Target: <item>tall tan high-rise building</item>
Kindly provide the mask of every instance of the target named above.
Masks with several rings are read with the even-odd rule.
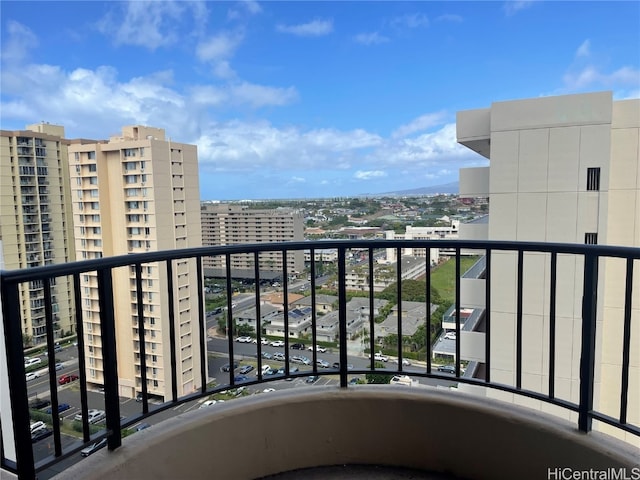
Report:
[[[610,91],[585,94],[558,96],[495,103],[489,108],[459,112],[457,119],[457,141],[491,160],[489,167],[460,170],[460,196],[490,196],[490,212],[488,224],[460,226],[460,237],[492,240],[582,243],[640,247],[640,103],[638,99],[614,101]],[[615,418],[619,417],[624,321],[625,263],[617,258],[600,261],[598,276],[595,391],[594,406],[600,411]],[[548,255],[532,253],[524,255],[523,330],[522,387],[544,393],[549,382],[550,263]],[[583,258],[558,254],[556,307],[555,396],[577,403],[579,397],[579,361],[581,334],[581,304],[583,285]],[[491,380],[512,385],[515,378],[516,256],[509,252],[493,252],[491,267]],[[640,420],[640,328],[640,284],[633,281],[629,375],[628,422],[637,424]],[[524,399],[525,404],[554,412],[558,410],[551,405]],[[610,432],[619,432],[602,423],[595,427]],[[490,394],[508,399],[508,394],[491,390]],[[637,437],[625,433],[627,440],[638,443]],[[639,275],[637,261],[634,279]]]
[[[72,240],[72,223],[70,205],[67,153],[63,127],[43,123],[28,126],[22,131],[0,131],[0,255],[7,270],[29,268],[74,260],[74,246]],[[44,283],[31,282],[20,287],[22,329],[25,346],[42,344],[46,342]],[[72,285],[70,279],[58,278],[51,286],[54,335],[55,339],[74,332],[73,317]]]
[[[123,127],[122,135],[112,137],[107,141],[71,140],[69,147],[68,162],[70,171],[77,258],[81,260],[148,251],[169,250],[202,246],[201,233],[197,146],[174,142],[165,138],[165,130],[143,126]],[[171,396],[170,336],[167,271],[164,264],[145,264],[143,268],[143,301],[148,393],[162,398]],[[196,353],[203,334],[198,327],[198,301],[196,265],[194,261],[174,261],[173,266],[173,289],[177,363],[177,395],[189,394],[201,386],[199,357]],[[133,397],[142,390],[136,293],[135,269],[114,269],[113,276],[120,395]],[[79,302],[84,317],[88,382],[99,385],[103,383],[103,372],[96,275],[86,274],[81,277],[82,298]]]
[[[304,219],[301,212],[294,209],[250,209],[245,206],[233,204],[221,204],[203,203],[202,208],[202,230],[203,244],[207,246],[296,241],[304,241]],[[278,252],[262,252],[260,258],[260,269],[267,271],[281,271],[282,263],[282,255]],[[302,272],[304,268],[304,250],[287,252],[287,263],[288,273]],[[254,258],[252,254],[238,254],[231,257],[231,269],[253,271],[254,267]],[[225,257],[208,257],[204,259],[204,268],[213,269],[225,269]]]

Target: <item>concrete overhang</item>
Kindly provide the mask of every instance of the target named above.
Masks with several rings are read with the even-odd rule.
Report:
[[[467,147],[488,159],[490,158],[491,111],[490,108],[483,109],[469,110],[457,112],[456,121],[456,126],[457,142]]]

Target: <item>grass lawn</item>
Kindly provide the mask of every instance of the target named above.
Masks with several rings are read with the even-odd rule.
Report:
[[[455,274],[456,266],[455,259],[451,258],[437,267],[431,274],[431,279],[432,285],[439,293],[446,304],[454,303],[455,297]],[[478,260],[479,256],[466,257],[468,256],[462,256],[460,264],[460,273],[463,274]]]

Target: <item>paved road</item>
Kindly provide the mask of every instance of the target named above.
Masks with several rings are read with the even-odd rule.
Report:
[[[267,394],[262,391],[268,388],[282,389],[299,388],[311,388],[317,385],[337,385],[339,381],[338,375],[323,376],[313,383],[308,383],[306,378],[313,373],[311,366],[290,363],[291,367],[297,367],[308,374],[288,381],[275,379],[259,385],[247,386],[247,393]],[[209,380],[215,380],[217,385],[230,384],[230,373],[221,371],[221,367],[230,361],[227,353],[228,341],[222,338],[210,338],[207,344],[208,356]],[[80,395],[78,381],[62,386],[57,385],[59,403],[67,403],[72,407],[61,414],[63,421],[71,422],[76,414],[80,412]],[[234,342],[234,357],[241,365],[251,365],[257,368],[257,345]],[[145,420],[152,425],[179,414],[199,408],[204,398],[165,410]],[[59,375],[78,372],[77,347],[68,347],[57,354],[56,361],[63,361],[65,368],[55,373]],[[44,369],[42,376],[28,384],[29,395],[49,396],[49,381],[48,372]],[[53,454],[53,437],[49,437],[34,444],[34,454],[37,462]],[[121,398],[120,408],[123,419],[142,413],[142,405],[133,399]],[[65,468],[83,458],[77,454],[39,475],[39,480],[46,480]],[[104,395],[96,391],[88,391],[88,408],[104,409]],[[347,360],[356,369],[369,369],[369,359],[350,355]],[[325,360],[331,364],[340,360],[336,349],[323,353],[317,352],[317,358]],[[431,379],[419,379],[419,384],[435,386],[453,386],[456,382]],[[63,450],[77,445],[81,440],[72,436],[62,435]],[[290,349],[290,356],[300,355],[313,359],[313,352],[306,350],[302,351]],[[275,353],[284,351],[283,347],[273,347],[269,345],[262,345],[262,352]],[[403,368],[407,372],[425,372],[424,366],[412,365]],[[275,369],[283,366],[283,362],[264,359],[261,364],[268,364]],[[246,375],[251,381],[256,378],[255,369]],[[215,317],[208,317],[207,322],[212,324],[218,321]],[[395,370],[397,365],[390,362],[384,366]],[[327,369],[318,368],[318,372],[327,372]],[[155,404],[150,403],[150,410],[154,410]],[[364,377],[353,373],[350,378],[354,376]],[[249,301],[253,302],[254,298],[250,296]],[[237,305],[243,300],[238,298]]]

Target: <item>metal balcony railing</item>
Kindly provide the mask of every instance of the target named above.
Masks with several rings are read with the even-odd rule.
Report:
[[[376,255],[389,248],[396,249],[397,259],[405,248],[425,248],[425,306],[432,304],[430,250],[443,248],[455,251],[454,264],[456,326],[454,378],[434,368],[430,338],[422,355],[423,370],[409,372],[403,367],[402,261],[395,270],[397,309],[397,367],[384,367],[384,373],[445,380],[507,392],[548,403],[577,414],[577,428],[589,433],[593,419],[634,435],[640,435],[640,425],[629,422],[639,405],[630,405],[630,358],[636,358],[638,345],[631,345],[632,318],[637,305],[632,305],[634,268],[638,267],[640,252],[638,248],[522,242],[372,240],[368,241],[328,241],[207,247],[135,254],[20,270],[0,272],[1,299],[7,371],[1,381],[7,383],[10,405],[3,406],[3,413],[10,410],[11,417],[2,416],[2,468],[17,473],[20,479],[34,479],[37,473],[74,454],[98,439],[107,438],[109,451],[121,446],[124,429],[143,419],[183,404],[239,385],[232,368],[226,384],[209,387],[207,371],[207,344],[203,260],[217,256],[226,266],[227,331],[231,333],[234,322],[233,255],[248,255],[253,258],[253,280],[255,284],[256,354],[257,366],[255,379],[242,380],[241,385],[255,385],[285,378],[318,375],[338,375],[340,388],[347,388],[349,375],[381,372],[374,355],[367,357],[368,368],[352,369],[347,349],[349,339],[346,284],[347,258],[350,251],[358,251],[367,268],[369,312],[374,312],[374,287]],[[48,358],[55,359],[54,316],[51,281],[60,277],[71,278],[76,309],[74,320],[77,336],[82,440],[64,448],[61,441],[61,418],[52,414],[53,456],[35,460],[30,432],[30,410],[24,359],[21,284],[35,282],[43,284]],[[337,250],[336,294],[338,298],[338,325],[336,336],[339,356],[336,368],[318,368],[317,348],[313,348],[311,365],[307,370],[294,372],[289,363],[294,354],[288,348],[298,340],[290,337],[289,323],[284,321],[284,375],[262,376],[262,353],[261,278],[272,280],[274,273],[261,270],[261,255],[280,255],[280,265],[273,266],[280,274],[284,318],[289,318],[289,297],[290,251],[310,251],[309,258],[316,258],[315,251]],[[611,266],[606,262],[614,262],[624,270],[623,314],[622,331],[616,333],[621,341],[619,407],[618,415],[611,415],[594,408],[597,320],[603,315],[598,296],[604,292],[604,273]],[[485,257],[484,373],[481,379],[463,375],[461,343],[461,253],[472,250]],[[579,398],[573,401],[556,394],[557,323],[558,281],[569,258],[575,267],[576,292],[580,290],[581,326],[579,345]],[[546,349],[548,385],[536,391],[526,388],[523,373],[525,342],[525,289],[532,285],[527,270],[530,258],[543,262],[547,268],[540,282],[547,295],[548,345]],[[180,326],[179,289],[185,260],[195,265],[198,307],[192,318],[194,336],[188,347],[193,359],[199,359],[198,391],[178,396],[177,366],[180,361]],[[491,302],[506,287],[513,288],[513,278],[515,285],[513,384],[495,382],[492,377],[492,333]],[[140,365],[134,376],[140,378],[141,410],[138,415],[121,418],[119,393],[117,328],[135,329],[137,337],[130,361]],[[164,271],[165,284],[161,286],[168,313],[162,327],[168,329],[169,344],[152,351],[144,340],[149,327],[145,320],[151,293],[144,290],[150,263]],[[94,378],[103,378],[106,427],[95,434],[87,420],[89,371],[101,364],[101,370]],[[148,380],[153,381],[149,356],[170,358],[171,372],[161,380],[168,388],[162,404],[150,409]],[[311,318],[311,343],[319,346],[317,333],[321,329],[316,311],[316,263],[310,263]],[[96,299],[87,300],[82,282],[88,273],[96,277],[99,309],[84,321],[82,309],[96,304]],[[124,270],[135,279],[135,298],[114,298],[116,282],[121,281]],[[59,393],[55,362],[48,363],[50,401],[53,413],[59,409]],[[116,318],[116,302],[133,302],[137,306],[131,313],[139,319],[132,324],[131,318]],[[368,349],[371,354],[378,349],[375,333],[377,326],[373,315],[367,315],[369,332]],[[226,356],[231,365],[235,361],[233,335],[228,335]],[[84,346],[89,337],[95,334],[98,314],[100,345]],[[506,255],[514,267],[506,276],[504,262],[493,262]],[[425,315],[425,332],[432,332],[431,315]],[[100,349],[100,362],[95,362],[91,352]],[[128,276],[125,284],[127,293],[131,287]]]

